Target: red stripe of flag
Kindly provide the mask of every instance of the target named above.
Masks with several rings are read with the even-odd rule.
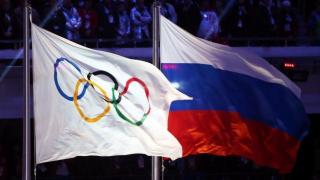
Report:
[[[286,133],[257,121],[243,119],[237,112],[213,111],[189,110],[191,111],[174,111],[169,113],[169,130],[178,140],[181,144],[183,149],[183,156],[194,154],[204,153],[223,156],[232,155],[242,156],[255,161],[257,165],[270,166],[276,168],[282,173],[290,172],[294,165],[296,160],[296,156],[300,143],[300,142]]]

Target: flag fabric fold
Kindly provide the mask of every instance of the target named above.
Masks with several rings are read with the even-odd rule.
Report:
[[[168,128],[181,144],[183,151],[183,156],[194,154],[205,153],[217,155],[236,155],[248,158],[260,165],[272,167],[284,173],[288,172],[293,168],[299,147],[308,130],[309,122],[303,106],[300,100],[300,90],[294,83],[263,59],[253,54],[243,51],[235,50],[234,48],[214,43],[195,37],[180,28],[161,16],[161,55],[162,71],[166,76],[181,92],[193,97],[192,101],[178,101],[173,103],[170,110]]]
[[[171,102],[176,100],[191,99],[177,90],[176,90],[159,70],[151,64],[126,58],[121,56],[84,47],[58,36],[32,24],[33,81],[36,146],[36,164],[70,158],[77,156],[85,156],[94,155],[101,156],[124,155],[137,153],[153,156],[162,156],[174,159],[181,157],[182,153],[181,145],[177,140],[167,129],[168,112]]]

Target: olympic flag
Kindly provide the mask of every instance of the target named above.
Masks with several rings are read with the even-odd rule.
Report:
[[[92,155],[103,156],[122,155],[138,153],[155,156],[169,157],[175,159],[182,156],[181,145],[177,140],[167,129],[167,122],[169,107],[172,101],[190,98],[176,90],[159,70],[149,63],[129,59],[110,53],[94,50],[84,47],[60,37],[32,24],[33,69],[34,107],[36,138],[36,162],[39,163],[75,157]]]
[[[283,172],[288,172],[293,168],[300,142],[307,133],[309,122],[300,99],[300,89],[286,77],[260,57],[246,52],[240,52],[230,47],[217,44],[194,37],[166,19],[161,16],[161,53],[162,71],[171,82],[175,84],[181,92],[193,97],[193,101],[178,101],[173,103],[170,110],[168,127],[182,145],[184,156],[191,154],[206,153],[218,155],[237,155],[246,157],[253,160],[258,164],[275,168]]]

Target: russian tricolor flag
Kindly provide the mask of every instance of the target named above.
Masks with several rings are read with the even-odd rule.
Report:
[[[284,75],[263,59],[255,55],[245,52],[241,52],[230,47],[209,42],[198,38],[191,35],[161,16],[161,53],[162,71],[171,82],[182,92],[194,98],[193,100],[185,101],[177,101],[172,104],[169,116],[168,128],[182,145],[184,157],[191,154],[207,153],[217,155],[236,155],[248,158],[260,165],[272,167],[283,173],[289,172],[293,168],[301,141],[307,134],[309,123],[303,106],[300,100],[300,89]]]

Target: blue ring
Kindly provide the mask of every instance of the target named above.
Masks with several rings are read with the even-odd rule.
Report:
[[[73,101],[73,96],[69,96],[64,93],[60,86],[58,82],[57,71],[58,66],[60,62],[65,61],[72,65],[81,75],[82,73],[80,69],[76,64],[69,60],[65,58],[58,58],[55,63],[54,66],[54,79],[55,85],[57,89],[61,96],[70,101]],[[89,86],[89,83],[86,83],[84,86],[83,90],[77,98],[80,99],[84,96],[86,91]]]

